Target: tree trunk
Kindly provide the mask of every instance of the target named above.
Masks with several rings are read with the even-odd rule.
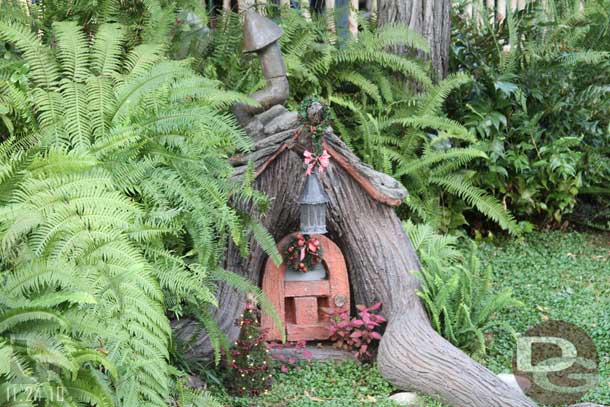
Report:
[[[429,56],[432,62],[439,79],[443,78],[447,75],[449,62],[450,28],[450,12],[451,4],[450,0],[379,0],[378,5],[378,23],[381,25],[389,23],[403,22],[422,35],[428,40],[431,51]]]
[[[449,405],[463,407],[534,407],[534,403],[499,379],[492,372],[475,362],[436,333],[430,325],[424,308],[416,294],[419,282],[412,273],[420,267],[416,254],[391,204],[399,203],[404,191],[396,181],[363,165],[335,135],[329,133],[326,138],[327,148],[332,157],[330,165],[320,178],[330,198],[328,209],[328,235],[342,250],[348,266],[351,290],[356,304],[371,304],[382,300],[384,313],[389,321],[379,347],[378,360],[380,371],[386,379],[399,388],[433,395]],[[293,138],[294,130],[287,130],[264,138],[257,138],[256,149],[250,156],[237,158],[233,161],[238,165],[252,159],[259,170],[254,186],[271,198],[268,211],[261,215],[247,202],[236,203],[239,209],[258,217],[277,241],[298,228],[298,199],[305,178],[302,157],[304,146]],[[267,256],[251,237],[248,257],[242,257],[238,248],[230,242],[227,250],[225,269],[246,277],[254,283],[260,284]],[[233,340],[238,336],[238,328],[233,324],[243,310],[244,296],[227,285],[221,285],[218,295],[219,305],[215,317],[222,330]],[[175,325],[178,337],[191,343],[194,355],[209,355],[210,349],[208,337],[196,329],[196,325],[187,321],[181,321]],[[235,170],[239,175],[244,169],[243,165]]]
[[[348,30],[353,38],[357,38],[358,32],[358,16],[357,14],[359,10],[359,0],[350,0],[349,12],[348,19]]]
[[[332,34],[336,34],[335,11],[335,0],[325,0],[324,5],[325,3],[325,15],[327,23],[327,28]],[[330,42],[334,43],[334,41]]]
[[[495,8],[495,0],[486,0],[487,13],[491,16],[495,15],[494,14]]]
[[[506,0],[497,0],[496,11],[495,19],[496,21],[497,26],[498,25],[506,18],[507,6]]]

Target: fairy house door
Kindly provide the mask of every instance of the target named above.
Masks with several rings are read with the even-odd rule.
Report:
[[[324,340],[330,337],[329,327],[330,321],[323,308],[333,308],[350,309],[350,301],[349,282],[345,260],[338,246],[329,239],[322,235],[313,235],[319,240],[323,253],[322,264],[325,272],[313,280],[303,281],[294,281],[284,261],[278,268],[269,258],[266,263],[264,271],[262,287],[264,293],[270,300],[277,311],[284,327],[287,341],[314,340]],[[269,315],[263,313],[262,320],[262,329],[268,329],[268,339],[273,340],[282,340],[282,334]],[[281,251],[294,236],[294,234],[284,237],[279,243],[277,248]]]

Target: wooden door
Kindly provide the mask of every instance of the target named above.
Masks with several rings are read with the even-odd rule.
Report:
[[[349,310],[350,303],[349,280],[345,260],[338,246],[329,239],[322,235],[312,235],[320,241],[323,253],[323,264],[327,272],[327,279],[315,281],[285,281],[286,264],[282,263],[279,267],[275,266],[271,260],[267,261],[264,272],[262,288],[265,295],[269,298],[279,315],[285,330],[287,341],[312,340],[324,340],[329,338],[329,317],[320,309],[324,307],[335,307]],[[269,330],[268,335],[269,340],[282,340],[282,333],[269,315],[263,314],[262,319],[262,327]],[[278,244],[278,248],[281,252],[295,234],[291,234],[283,238]]]

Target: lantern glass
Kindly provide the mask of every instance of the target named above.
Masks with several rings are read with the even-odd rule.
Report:
[[[325,202],[320,204],[300,204],[300,232],[304,234],[323,234],[327,233],[326,224],[326,206]]]
[[[304,234],[322,234],[327,233],[326,226],[326,205],[329,201],[328,196],[324,190],[316,172],[306,177],[305,185],[299,199],[300,221],[300,232]]]

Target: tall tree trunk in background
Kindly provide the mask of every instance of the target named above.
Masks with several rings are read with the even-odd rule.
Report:
[[[507,9],[506,0],[497,0],[496,10],[496,14],[495,19],[497,24],[501,23],[506,17],[506,11]]]
[[[431,49],[430,56],[434,67],[439,79],[443,78],[447,75],[449,62],[450,28],[450,12],[451,4],[450,0],[379,0],[378,5],[378,23],[381,25],[389,23],[403,22],[422,35],[427,38]]]
[[[486,0],[486,5],[488,14],[491,16],[495,15],[494,14],[495,8],[495,0]]]

